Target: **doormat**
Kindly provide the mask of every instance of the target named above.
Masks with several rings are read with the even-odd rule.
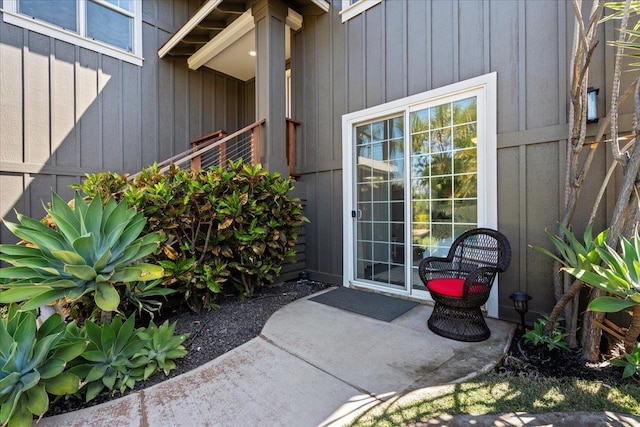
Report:
[[[369,292],[343,287],[341,287],[311,298],[309,300],[327,305],[388,322],[393,320],[415,307],[418,303]]]

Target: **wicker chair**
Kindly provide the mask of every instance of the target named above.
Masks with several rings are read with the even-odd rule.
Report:
[[[479,228],[466,231],[454,241],[446,258],[429,257],[422,260],[419,266],[419,275],[435,302],[433,312],[428,321],[428,326],[435,334],[461,341],[481,341],[490,337],[490,331],[483,317],[481,306],[486,303],[496,274],[505,270],[510,263],[511,253],[510,245],[506,237],[498,231],[485,228]]]

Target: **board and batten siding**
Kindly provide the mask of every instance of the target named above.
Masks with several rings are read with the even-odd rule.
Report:
[[[527,245],[550,246],[543,230],[555,231],[562,211],[568,112],[568,64],[572,41],[573,14],[570,2],[551,0],[508,0],[384,1],[343,24],[340,17],[341,0],[333,0],[331,11],[326,14],[304,17],[304,27],[294,35],[292,45],[293,117],[302,122],[297,150],[297,164],[307,192],[306,215],[312,220],[306,227],[306,267],[317,277],[339,284],[342,279],[342,222],[345,217],[342,201],[341,115],[492,72],[497,72],[498,94],[498,227],[509,239],[514,253],[510,267],[500,278],[499,317],[515,320],[516,314],[507,295],[516,290],[526,291],[534,297],[530,304],[532,315],[549,312],[554,302],[550,260]],[[591,68],[590,85],[600,88],[598,102],[601,113],[609,96],[613,62],[611,47],[605,47],[604,39],[612,40],[614,33],[611,23],[599,32],[601,40]],[[601,148],[583,192],[583,200],[593,200],[605,175],[610,156],[606,148]],[[615,191],[607,193],[607,202],[599,211],[595,229],[601,229],[611,212]],[[584,227],[592,202],[580,202],[575,225]],[[631,129],[630,114],[623,116],[624,129]],[[590,132],[595,133],[595,125],[589,125]],[[633,76],[624,76],[628,84]]]
[[[190,71],[185,61],[158,60],[157,50],[199,7],[200,1],[145,0],[143,4],[142,30],[144,63],[141,67],[5,23],[0,18],[0,217],[14,219],[13,210],[37,218],[45,214],[41,203],[49,201],[51,188],[67,198],[73,195],[67,184],[79,182],[85,173],[104,171],[133,173],[154,162],[163,160],[188,148],[190,141],[215,130],[234,131],[253,121],[254,108],[244,82],[206,69]],[[13,237],[4,226],[0,226],[0,243],[13,241]]]

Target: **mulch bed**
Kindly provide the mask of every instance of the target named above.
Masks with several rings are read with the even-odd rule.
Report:
[[[330,287],[328,284],[309,280],[299,280],[257,290],[253,297],[242,300],[236,295],[228,297],[220,303],[219,308],[209,312],[194,313],[182,308],[177,308],[168,313],[164,317],[177,322],[176,334],[190,333],[189,337],[184,344],[188,352],[186,356],[176,361],[177,367],[166,376],[162,373],[157,373],[147,380],[136,384],[135,390],[141,390],[193,369],[245,343],[258,336],[269,317],[279,309],[293,301]],[[122,397],[119,391],[110,392],[105,391],[89,402],[71,398],[52,403],[46,416],[51,416],[77,410]],[[166,319],[155,319],[156,325]],[[129,389],[125,394],[133,392]]]
[[[533,380],[542,381],[548,378],[560,378],[573,377],[585,380],[599,381],[611,385],[624,384],[630,380],[621,378],[623,369],[612,365],[607,362],[591,363],[582,358],[581,349],[569,350],[570,351],[560,349],[548,350],[546,346],[538,347],[526,344],[522,338],[523,331],[516,330],[509,350],[496,370],[499,374],[525,377]]]

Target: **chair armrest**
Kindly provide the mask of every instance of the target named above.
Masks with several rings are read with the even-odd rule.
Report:
[[[480,294],[486,294],[488,296],[496,276],[501,270],[501,269],[493,267],[482,267],[470,272],[469,272],[465,279],[465,282],[463,286],[463,299]]]
[[[420,277],[425,286],[428,281],[437,278],[460,278],[459,271],[454,266],[450,259],[442,257],[427,257],[421,261],[418,268]]]

